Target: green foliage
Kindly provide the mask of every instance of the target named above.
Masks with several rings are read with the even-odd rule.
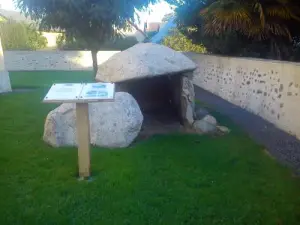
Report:
[[[82,40],[81,39],[77,40],[73,37],[68,36],[64,33],[58,36],[56,40],[57,48],[61,50],[86,50],[87,48],[87,47],[86,43]]]
[[[101,46],[99,50],[117,50],[122,51],[129,48],[138,43],[138,42],[134,36],[122,37],[121,36],[113,40],[105,41]],[[57,37],[56,44],[57,42],[57,47],[62,50],[87,50],[86,45],[84,41],[82,40],[77,40],[73,38],[67,38],[65,34],[62,34]]]
[[[62,49],[65,44],[66,40],[65,41],[66,38],[64,33],[62,33],[58,35],[56,39],[56,44],[58,49]]]
[[[101,48],[101,50],[118,50],[122,51],[127,49],[133,46],[138,43],[137,39],[133,36],[129,36],[127,37],[120,37],[114,40],[106,41]]]
[[[150,3],[156,2],[156,0],[140,0],[130,1],[102,0],[104,1],[96,0],[91,1],[89,0],[71,0],[67,1],[55,0],[41,0],[37,1],[27,0],[16,0],[20,9],[25,13],[30,15],[34,19],[39,20],[41,28],[46,29],[59,29],[64,30],[67,35],[77,40],[81,39],[85,42],[86,48],[96,50],[100,49],[103,43],[108,40],[114,39],[120,35],[119,31],[122,29],[128,29],[129,25],[128,24],[129,22],[133,23],[136,15],[135,11],[142,9]]]
[[[33,50],[42,49],[46,47],[47,43],[47,38],[43,37],[41,33],[36,30],[35,26],[26,24],[27,23],[20,22],[16,22],[12,20],[11,20],[4,22],[0,23],[0,32],[2,43],[3,49],[6,50]]]
[[[177,51],[192,52],[203,53],[207,52],[206,51],[205,47],[201,44],[194,44],[191,39],[188,38],[177,29],[175,29],[171,31],[169,36],[165,37],[162,43],[162,44],[167,46]]]

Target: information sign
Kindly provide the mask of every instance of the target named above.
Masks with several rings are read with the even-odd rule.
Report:
[[[111,100],[114,100],[115,86],[113,83],[60,83],[58,84],[53,84],[49,91],[45,97],[43,102],[55,102],[59,103],[66,102],[73,102],[77,103],[88,102]]]
[[[46,96],[45,95],[44,102],[47,103],[64,103],[68,102],[72,103],[76,103],[76,118],[77,130],[78,152],[78,157],[79,175],[80,179],[85,179],[90,177],[90,142],[89,111],[88,103],[93,102],[110,101],[114,100],[115,89],[115,85],[111,83],[61,83],[59,84],[53,84]]]

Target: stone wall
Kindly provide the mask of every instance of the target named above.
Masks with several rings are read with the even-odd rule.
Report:
[[[198,64],[198,68],[194,74],[194,83],[199,86],[223,98],[232,103],[248,110],[275,124],[279,128],[297,136],[300,140],[300,109],[299,105],[300,99],[300,64],[287,62],[266,60],[225,57],[190,53],[185,54]],[[92,70],[92,61],[90,52],[86,51],[5,51],[5,66],[8,71],[56,70]],[[117,53],[117,51],[100,51],[98,55],[99,64],[107,60],[108,58]]]
[[[191,53],[185,54],[198,64],[198,68],[194,74],[194,83],[199,86],[221,97],[234,104],[246,109],[251,112],[258,115],[274,124],[278,127],[300,138],[300,105],[300,63],[295,63],[278,61],[240,58],[224,57]]]
[[[5,66],[8,71],[23,71],[46,70],[92,70],[92,62],[91,53],[88,51],[4,51],[5,59]],[[98,54],[98,64],[102,63],[119,51],[100,51]]]

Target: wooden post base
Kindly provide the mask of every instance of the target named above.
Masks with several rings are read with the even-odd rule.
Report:
[[[88,103],[76,103],[76,116],[77,130],[78,152],[79,177],[82,179],[86,179],[86,178],[90,177],[90,131],[89,116]]]

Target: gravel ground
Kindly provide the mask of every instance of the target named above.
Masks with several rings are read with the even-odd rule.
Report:
[[[196,99],[210,105],[219,112],[229,117],[238,125],[248,133],[250,137],[258,143],[264,145],[270,154],[283,164],[288,166],[292,168],[299,176],[300,172],[300,141],[295,137],[275,127],[274,125],[258,116],[251,113],[239,107],[234,105],[223,99],[197,86],[195,86]]]

